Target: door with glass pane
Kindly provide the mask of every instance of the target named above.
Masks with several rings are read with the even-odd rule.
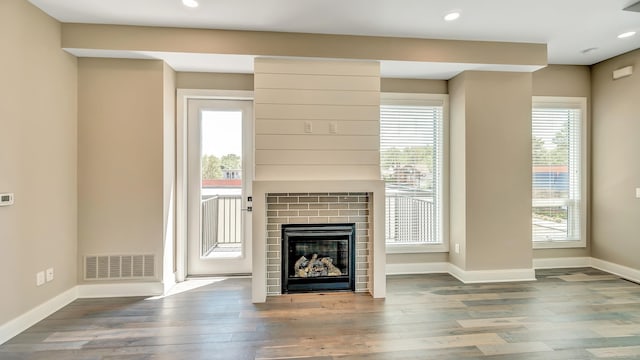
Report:
[[[187,275],[192,276],[199,276],[223,274],[247,274],[251,272],[250,213],[247,208],[252,176],[252,128],[252,102],[245,100],[224,100],[190,99],[188,103],[188,137],[187,141],[188,165],[188,229],[187,252]]]

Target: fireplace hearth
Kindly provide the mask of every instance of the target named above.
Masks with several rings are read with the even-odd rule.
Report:
[[[282,293],[310,292],[325,291],[355,290],[355,224],[350,223],[342,224],[282,224]]]

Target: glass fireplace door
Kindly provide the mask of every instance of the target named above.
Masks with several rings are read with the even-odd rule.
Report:
[[[283,257],[282,261],[283,277],[283,293],[337,290],[354,290],[355,266],[355,224],[336,224],[294,225],[283,225],[282,231],[283,235]]]

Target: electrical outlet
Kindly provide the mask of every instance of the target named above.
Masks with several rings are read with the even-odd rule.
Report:
[[[311,133],[313,132],[312,125],[311,121],[305,121],[304,124],[304,132],[307,133]]]
[[[455,245],[455,253],[458,254],[460,253],[460,245],[461,244],[457,243]]]
[[[46,282],[50,282],[50,281],[54,280],[54,268],[48,268],[46,271]]]
[[[39,286],[43,285],[45,282],[45,272],[43,271],[41,271],[36,274],[36,285]]]

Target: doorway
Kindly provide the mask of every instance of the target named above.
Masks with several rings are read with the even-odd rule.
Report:
[[[242,274],[251,274],[251,218],[249,200],[251,195],[253,140],[252,142],[253,104],[251,100],[236,100],[191,98],[186,101],[186,186],[187,197],[186,206],[186,276],[200,276]]]

